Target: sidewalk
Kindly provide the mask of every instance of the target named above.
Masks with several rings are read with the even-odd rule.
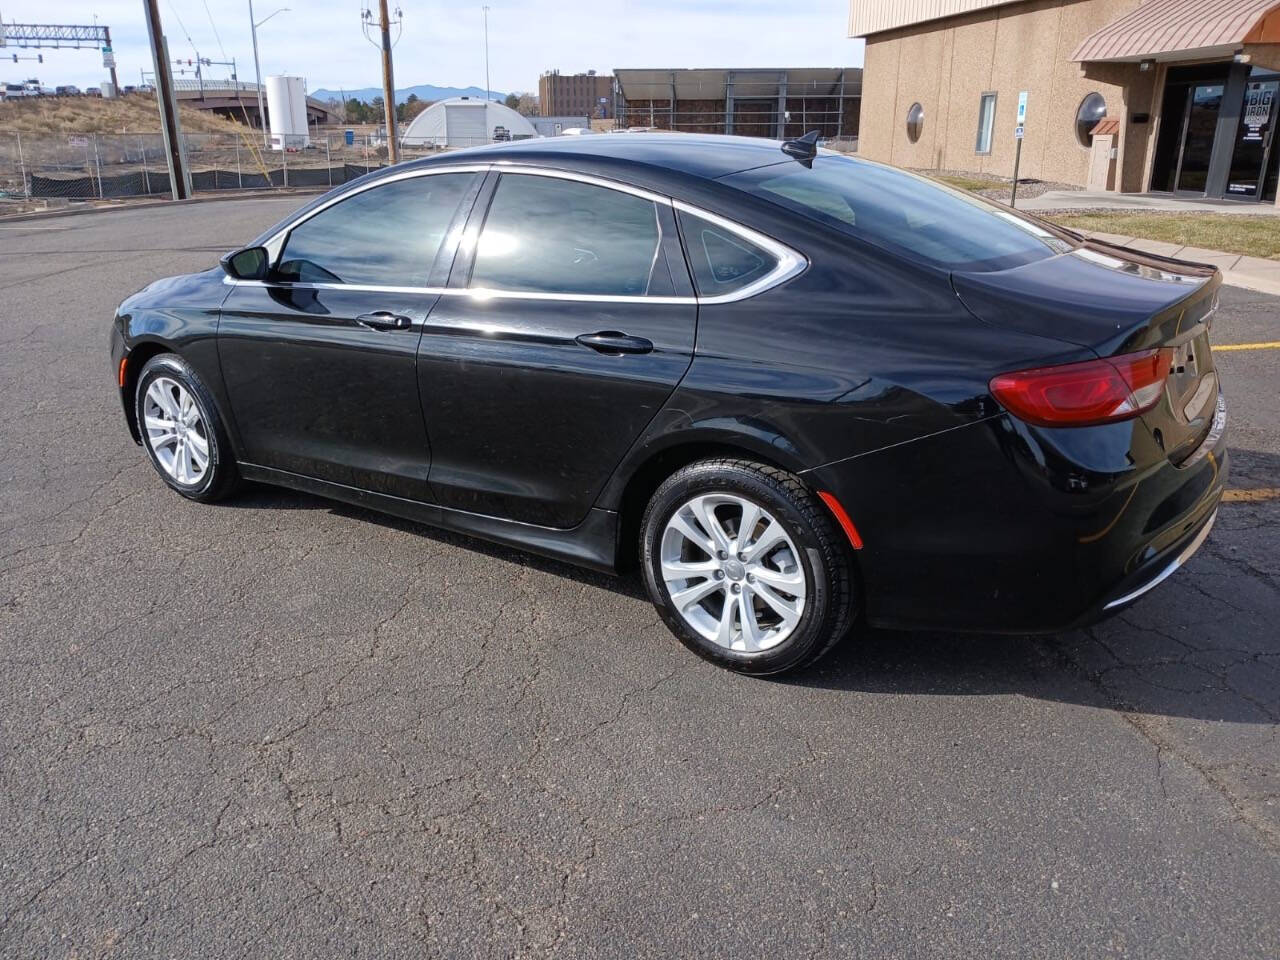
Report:
[[[1280,216],[1280,207],[1273,203],[1246,203],[1237,201],[1204,199],[1190,200],[1165,195],[1133,194],[1063,190],[1052,190],[1033,198],[1019,199],[1016,204],[1018,209],[1036,213],[1044,211],[1096,211],[1208,213],[1251,216]]]
[[[1280,297],[1280,261],[1247,256],[1195,247],[1100,232],[1081,231],[1085,236],[1108,243],[1162,256],[1215,265],[1222,271],[1225,283],[1235,286]]]

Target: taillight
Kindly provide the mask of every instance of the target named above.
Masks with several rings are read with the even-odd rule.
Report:
[[[989,384],[992,394],[1011,413],[1023,421],[1040,426],[1080,426],[1101,424],[1132,418],[1152,408],[1159,400],[1171,367],[1172,348],[1160,348],[1142,352],[1077,363],[1019,371],[997,376]]]

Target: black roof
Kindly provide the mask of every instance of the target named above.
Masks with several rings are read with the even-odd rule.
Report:
[[[660,177],[680,174],[699,179],[713,179],[751,168],[788,161],[778,141],[750,137],[672,133],[622,133],[538,138],[500,143],[454,151],[418,163],[454,163],[471,159],[489,162],[500,160],[551,165],[568,160],[577,169],[616,170],[621,167],[643,168]]]

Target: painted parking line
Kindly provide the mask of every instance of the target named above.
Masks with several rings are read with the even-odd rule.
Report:
[[[1265,342],[1215,345],[1212,348],[1213,352],[1224,351],[1254,350],[1267,349],[1280,349],[1280,341]]]
[[[1280,488],[1271,488],[1237,489],[1228,489],[1223,492],[1222,502],[1261,502],[1280,499]]]

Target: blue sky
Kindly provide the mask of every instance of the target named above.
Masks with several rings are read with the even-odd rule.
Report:
[[[566,72],[634,67],[742,67],[861,66],[863,43],[845,37],[849,0],[817,0],[799,9],[782,0],[592,0],[489,0],[489,44],[491,83],[494,90],[536,90],[538,74],[554,67]],[[291,7],[258,29],[263,74],[294,73],[306,77],[309,89],[379,85],[379,53],[360,33],[360,0],[255,0],[254,11],[259,21],[283,5]],[[397,87],[423,83],[456,86],[485,86],[482,6],[401,0],[405,29],[395,50]],[[211,59],[237,59],[240,79],[254,79],[247,0],[160,0],[159,6],[172,57],[194,57],[193,48]],[[94,23],[110,25],[121,84],[138,83],[140,69],[151,70],[142,0],[4,0],[0,12],[6,22]],[[7,47],[0,59],[0,81],[38,76],[45,85],[95,86],[106,77],[99,54],[88,50],[43,50],[45,63],[11,62],[11,54],[33,55]]]

